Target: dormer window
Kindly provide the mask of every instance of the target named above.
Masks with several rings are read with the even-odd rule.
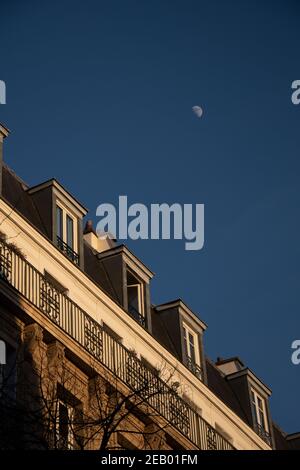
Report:
[[[256,428],[257,432],[263,439],[267,441],[271,441],[269,431],[267,413],[265,400],[251,387],[251,407],[254,424]]]
[[[127,291],[128,307],[128,311],[132,317],[136,320],[143,326],[145,326],[144,298],[144,285],[131,271],[127,270]]]
[[[83,268],[84,266],[83,247],[82,224],[83,217],[87,214],[87,209],[83,206],[59,183],[55,179],[51,179],[34,187],[27,189],[27,194],[31,197],[41,216],[41,228],[45,235],[75,264]]]
[[[270,414],[269,410],[268,399],[271,395],[271,390],[263,383],[259,379],[249,368],[244,365],[240,358],[235,356],[227,359],[221,358],[217,358],[216,366],[229,384],[235,394],[240,397],[242,403],[244,403],[245,411],[247,419],[257,434],[272,448],[273,443],[273,439],[269,423],[270,423]]]
[[[201,381],[206,382],[206,363],[203,348],[203,335],[207,326],[181,299],[178,299],[155,307],[155,312],[160,316],[159,320],[165,332],[169,334],[161,334],[161,338],[167,348],[172,352],[175,346],[177,355],[185,366]]]
[[[108,277],[113,293],[119,303],[127,313],[130,316],[144,328],[151,332],[152,330],[152,325],[150,299],[150,281],[154,274],[148,268],[123,245],[115,245],[97,253],[97,257],[106,273]]]
[[[57,204],[56,209],[56,217],[57,239],[57,245],[60,250],[64,252],[64,254],[76,264],[79,265],[78,246],[77,240],[76,233],[77,235],[76,219],[61,206]]]
[[[199,345],[198,340],[198,336],[193,330],[183,323],[183,337],[184,345],[185,361],[187,366],[198,378],[202,379],[202,371],[200,365],[201,364],[200,357]]]

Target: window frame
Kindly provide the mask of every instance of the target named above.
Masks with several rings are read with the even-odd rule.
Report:
[[[63,225],[64,227],[63,220],[63,210],[57,203],[56,206],[56,236],[62,239],[63,241]]]
[[[71,250],[78,254],[78,220],[60,201],[56,201],[56,236],[60,238]],[[72,221],[73,225],[73,246],[68,245],[68,223],[67,225],[68,217]],[[62,239],[58,232],[58,222],[57,209],[60,209],[62,212],[62,219],[61,221],[62,225],[62,229],[61,231],[62,235]]]
[[[17,355],[17,346],[10,343],[5,340],[1,337],[0,339],[4,342],[5,346],[5,352],[6,358],[5,364],[0,364],[0,399],[3,393],[7,396],[14,402],[16,401],[17,395],[18,370]]]
[[[251,387],[250,390],[250,399],[252,414],[254,420],[254,424],[260,426],[264,432],[270,433],[269,432],[269,426],[267,408],[266,404],[266,400],[257,392],[255,388]],[[261,416],[260,412],[262,412],[263,420],[263,422],[261,422]],[[259,400],[261,401],[262,405],[262,407],[259,406]],[[254,401],[253,399],[254,396]]]
[[[74,231],[75,233],[74,226],[74,220],[67,212],[66,215],[66,243],[73,251],[74,249],[74,244],[75,240]],[[71,229],[71,233],[70,234],[69,231],[69,224],[71,221],[71,226],[70,224]],[[69,236],[71,234],[71,242],[70,244]]]
[[[183,335],[183,340],[185,359],[190,361],[196,365],[200,367],[201,367],[201,357],[199,341],[198,334],[190,327],[183,321],[182,323]],[[194,349],[194,353],[195,361],[193,361],[193,359],[190,353],[190,351],[191,353],[189,336],[186,335],[190,335],[193,339]]]
[[[60,412],[60,406],[62,406],[66,408],[68,417],[68,422],[62,424],[67,425],[68,436],[67,437],[66,447],[69,451],[70,450],[74,449],[75,440],[74,435],[70,421],[74,418],[75,414],[75,408],[67,403],[63,400],[58,398],[57,403],[57,411],[56,426],[56,430],[55,428],[57,442],[60,443],[61,439],[64,439],[64,437],[60,435],[60,417],[61,419]]]
[[[145,302],[144,285],[143,281],[139,280],[139,279],[127,266],[126,271],[126,285],[127,297],[128,309],[129,307],[129,302],[128,289],[131,288],[137,288],[137,289],[138,296],[137,294],[138,301],[138,313],[145,318]],[[138,282],[134,284],[128,284],[128,274],[129,274]]]

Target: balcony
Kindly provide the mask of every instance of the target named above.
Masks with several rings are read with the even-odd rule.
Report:
[[[255,426],[255,430],[258,435],[271,447],[272,447],[272,441],[271,436],[260,424],[256,423]]]
[[[6,245],[2,244],[0,246],[0,279],[6,280],[10,278],[11,277],[12,263],[12,251]]]
[[[77,265],[79,265],[79,255],[69,246],[58,236],[57,237],[57,246],[71,261]]]
[[[144,328],[146,327],[146,323],[145,318],[134,306],[130,305],[128,305],[128,312],[131,317],[135,320]]]
[[[191,372],[200,380],[201,380],[202,382],[203,378],[202,368],[197,364],[189,357],[188,356],[186,363],[186,365]]]
[[[201,450],[234,450],[233,446],[195,411],[192,406],[183,400],[174,389],[165,382],[130,351],[117,341],[97,322],[62,292],[58,292],[54,286],[32,265],[9,247],[4,241],[0,241],[0,282],[11,286],[19,296],[23,296],[43,313],[49,321],[58,327],[75,341],[112,373],[132,390],[141,390],[141,383],[148,382],[152,391],[159,391],[148,395],[147,401],[153,409],[182,434]]]

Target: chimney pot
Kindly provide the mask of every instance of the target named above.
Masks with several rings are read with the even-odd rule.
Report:
[[[96,236],[96,233],[93,227],[93,222],[92,220],[88,220],[86,223],[85,228],[83,233],[86,234],[93,232]]]

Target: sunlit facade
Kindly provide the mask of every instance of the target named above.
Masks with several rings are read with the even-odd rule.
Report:
[[[124,418],[109,436],[105,448],[138,449],[190,449],[215,450],[297,448],[300,443],[299,435],[286,435],[273,423],[269,405],[270,389],[237,357],[212,361],[206,357],[203,340],[207,326],[180,298],[154,307],[151,301],[150,286],[153,273],[125,246],[114,241],[99,239],[90,221],[83,223],[88,210],[57,181],[52,179],[30,188],[3,163],[3,142],[9,131],[0,125],[0,296],[0,338],[6,345],[6,368],[1,369],[1,384],[8,383],[11,404],[21,401],[32,409],[31,389],[24,391],[24,376],[42,382],[34,389],[47,396],[45,402],[55,404],[55,415],[46,434],[38,430],[49,447],[99,449],[104,435],[103,427],[93,434],[100,415],[99,409],[105,401],[107,410],[115,405],[115,390],[128,399],[124,401]],[[43,448],[37,438],[33,444],[28,435],[36,432],[30,423],[19,423],[15,416],[16,432],[27,434],[26,439],[20,438],[25,448]],[[9,418],[10,412],[3,410]],[[10,377],[6,377],[9,367]]]

